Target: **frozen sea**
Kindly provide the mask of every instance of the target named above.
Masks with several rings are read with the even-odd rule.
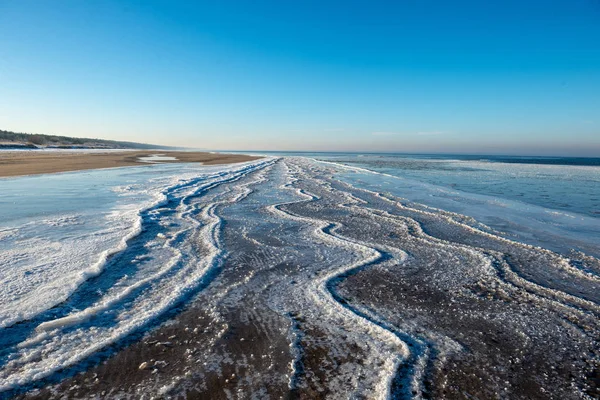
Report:
[[[586,398],[592,385],[597,354],[600,238],[600,160],[594,159],[327,153],[277,154],[249,163],[211,167],[189,164],[163,164],[0,179],[0,397],[18,395],[66,379],[103,361],[135,335],[161,326],[174,309],[193,304],[212,318],[213,324],[258,318],[254,325],[266,324],[272,343],[279,334],[284,346],[272,344],[261,357],[286,354],[280,374],[244,358],[248,376],[238,384],[239,394],[266,393],[283,377],[282,393],[338,393],[327,397],[418,397],[429,391],[442,390],[440,374],[450,361],[464,363],[464,370],[486,370],[483,378],[496,383],[511,358],[481,361],[490,349],[477,349],[474,331],[485,331],[473,316],[507,329],[507,345],[531,352],[532,367],[520,361],[519,368],[531,369],[537,389],[569,394],[566,398]],[[536,378],[559,361],[535,357],[551,351],[569,353],[581,351],[583,364],[574,364],[552,383]],[[207,348],[196,379],[225,379],[207,371],[240,356],[239,350],[217,355],[213,346]],[[430,318],[443,311],[465,321],[460,329]],[[169,390],[191,390],[186,377],[190,367]],[[471,363],[456,355],[479,351],[483,355]],[[483,396],[508,390],[486,383]],[[224,327],[211,343],[229,340]],[[458,387],[472,385],[468,378],[457,376]],[[425,296],[436,301],[429,305],[409,296]],[[546,332],[554,344],[539,342]],[[360,361],[346,355],[356,350]],[[515,383],[515,399],[523,394]]]
[[[312,154],[315,159],[326,160],[372,171],[378,174],[347,174],[343,177],[356,184],[392,194],[410,201],[470,216],[504,234],[526,242],[543,246],[560,252],[581,251],[600,257],[600,158],[544,157],[476,156],[427,156],[380,154]]]

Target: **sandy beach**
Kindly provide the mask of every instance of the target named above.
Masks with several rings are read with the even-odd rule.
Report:
[[[204,178],[187,179],[161,190],[167,200],[141,212],[140,231],[105,262],[100,273],[79,282],[59,271],[88,271],[87,264],[64,268],[71,258],[60,254],[84,254],[90,248],[112,237],[101,223],[91,236],[90,214],[79,218],[88,208],[99,207],[93,198],[125,200],[142,195],[145,187],[125,176],[116,191],[80,198],[101,181],[84,188],[76,181],[57,179],[51,183],[68,189],[55,194],[44,189],[43,200],[55,207],[69,204],[72,211],[50,213],[33,226],[30,220],[0,231],[12,250],[3,252],[8,266],[1,270],[21,295],[0,294],[0,323],[7,325],[0,336],[0,399],[177,398],[200,399],[259,398],[327,399],[332,398],[509,399],[577,399],[598,397],[599,320],[598,259],[584,254],[562,254],[509,239],[484,229],[466,216],[430,208],[362,187],[373,174],[357,173],[352,183],[341,179],[343,167],[307,158],[265,158],[249,165],[217,167]],[[5,218],[11,218],[32,202],[23,200],[23,187],[15,187],[7,201],[22,199]],[[73,287],[64,300],[54,294],[62,287]],[[40,292],[45,289],[50,302],[40,308]],[[77,211],[72,197],[77,197],[83,209]],[[128,212],[118,202],[112,209]],[[119,221],[110,213],[111,228]],[[69,198],[74,187],[82,190]]]
[[[153,1],[0,1],[0,360],[0,400],[600,400],[600,29],[600,0],[515,2],[375,1],[261,2]]]
[[[176,160],[167,160],[163,159],[159,162],[183,162],[196,163],[200,162],[206,165],[225,164],[249,161],[259,158],[245,155],[227,154],[219,154],[204,152],[145,151],[134,151],[90,152],[48,151],[4,151],[0,152],[0,177],[8,177],[93,169],[119,167],[148,165],[142,159],[154,156],[173,158]]]

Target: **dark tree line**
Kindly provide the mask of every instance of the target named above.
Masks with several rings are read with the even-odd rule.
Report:
[[[39,134],[20,133],[2,130],[0,130],[0,142],[8,142],[32,144],[39,146],[60,146],[95,147],[118,148],[136,148],[140,149],[145,148],[149,149],[154,148],[160,148],[164,146],[153,145],[121,141],[115,141],[100,139],[77,138],[53,135]]]
[[[30,143],[38,145],[61,144],[82,145],[87,142],[109,142],[104,140],[89,139],[73,138],[61,136],[38,134],[19,133],[15,132],[0,130],[0,141]]]

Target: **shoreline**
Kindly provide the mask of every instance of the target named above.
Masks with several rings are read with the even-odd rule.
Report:
[[[231,154],[200,152],[166,151],[148,150],[122,150],[117,151],[109,150],[100,152],[96,151],[85,152],[77,151],[30,152],[20,151],[0,151],[0,178],[13,177],[85,170],[170,163],[201,163],[205,165],[230,164],[255,160],[261,157],[238,154]],[[141,159],[160,155],[161,159],[148,161]]]
[[[501,391],[511,398],[544,398],[549,391],[565,399],[597,396],[597,312],[596,275],[585,275],[573,268],[555,268],[565,257],[541,247],[534,247],[476,230],[443,212],[409,206],[398,207],[398,198],[381,198],[378,193],[337,180],[334,168],[306,159],[280,159],[271,168],[257,169],[233,179],[224,178],[204,192],[204,181],[173,192],[172,203],[150,214],[142,234],[129,242],[129,249],[114,256],[111,273],[104,273],[90,288],[82,288],[54,316],[70,317],[103,301],[103,293],[92,303],[80,300],[104,287],[136,287],[159,262],[164,246],[180,251],[187,266],[173,269],[143,290],[82,322],[77,329],[103,339],[116,329],[117,316],[152,309],[155,299],[174,295],[170,308],[154,314],[129,335],[117,338],[90,356],[42,378],[8,389],[6,397],[24,399],[161,397],[226,399],[234,392],[243,397],[306,398],[347,397],[358,392],[364,397],[462,398],[465,392],[479,398],[495,398]],[[598,271],[598,260],[591,257],[579,261],[591,271]],[[69,348],[69,330],[52,332]],[[6,363],[4,369],[19,375],[21,367]],[[28,332],[25,324],[15,325],[14,332]],[[187,282],[192,270],[203,278]],[[48,353],[62,350],[48,341]],[[82,342],[74,335],[72,354]],[[44,359],[30,361],[40,371]],[[16,344],[26,335],[11,333]],[[551,289],[555,295],[550,303],[545,295]],[[519,279],[526,269],[531,280]]]

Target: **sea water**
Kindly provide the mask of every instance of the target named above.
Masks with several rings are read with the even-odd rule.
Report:
[[[600,257],[600,158],[498,156],[480,155],[437,155],[350,153],[264,152],[269,155],[300,156],[349,167],[336,176],[355,185],[399,197],[410,202],[457,213],[474,218],[499,234],[566,254],[573,250]]]

